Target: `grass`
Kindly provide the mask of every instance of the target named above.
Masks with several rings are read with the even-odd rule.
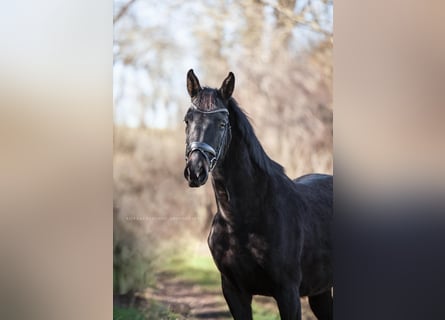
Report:
[[[221,286],[220,275],[211,257],[206,255],[189,255],[186,253],[174,256],[167,261],[163,269],[165,272],[173,274],[179,279],[201,286],[206,289],[213,290],[220,289]]]
[[[141,311],[135,308],[127,307],[113,307],[113,320],[145,320],[146,318],[145,314]]]
[[[169,308],[157,302],[151,301],[148,307],[143,308],[127,307],[113,307],[113,320],[176,320],[181,319],[183,317],[170,311]]]
[[[278,312],[279,311],[273,311],[268,308],[266,308],[260,304],[255,302],[252,303],[253,319],[258,320],[279,320],[280,318]]]

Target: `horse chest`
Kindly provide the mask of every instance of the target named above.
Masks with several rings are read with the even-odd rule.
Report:
[[[261,236],[251,233],[241,237],[234,232],[226,225],[214,221],[208,240],[209,247],[216,265],[222,274],[237,283],[241,283],[243,286],[247,287],[256,292],[262,292],[263,288],[258,288],[258,278],[265,279],[270,277],[267,266],[269,262],[267,258],[269,254],[266,242]]]

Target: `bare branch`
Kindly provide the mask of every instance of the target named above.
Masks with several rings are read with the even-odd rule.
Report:
[[[130,0],[125,4],[123,5],[117,14],[113,19],[113,23],[116,23],[118,20],[124,16],[132,4],[136,2],[136,0]]]
[[[287,8],[282,6],[278,3],[274,3],[269,0],[259,0],[262,4],[267,5],[271,7],[285,17],[296,24],[310,28],[311,30],[322,34],[331,38],[332,34],[331,32],[322,28],[316,19],[312,21],[309,21],[303,17],[306,12],[308,8],[304,7],[301,13],[297,15],[291,10]]]

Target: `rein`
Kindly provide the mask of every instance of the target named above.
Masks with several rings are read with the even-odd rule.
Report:
[[[209,172],[212,172],[218,161],[220,157],[223,146],[228,130],[230,130],[230,122],[225,127],[219,144],[216,150],[208,144],[204,142],[192,142],[187,146],[186,151],[186,157],[185,159],[187,163],[189,157],[192,152],[197,151],[201,152],[206,159],[209,165]],[[208,111],[200,110],[196,105],[192,104],[193,110],[201,113],[206,114],[221,113],[221,112],[229,114],[229,111],[226,109],[219,109]],[[209,153],[213,157],[209,158]]]

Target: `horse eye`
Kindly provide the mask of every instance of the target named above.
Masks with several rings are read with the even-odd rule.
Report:
[[[220,122],[220,128],[223,129],[226,127],[226,122]]]

